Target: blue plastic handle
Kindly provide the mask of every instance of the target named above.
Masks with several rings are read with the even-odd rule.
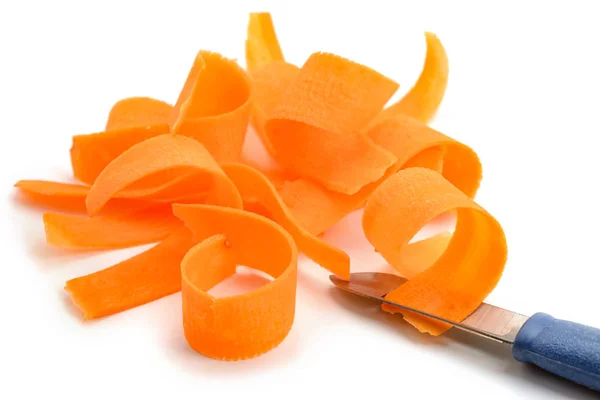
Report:
[[[595,328],[567,321],[557,319],[545,313],[536,313],[528,319],[518,333],[512,348],[513,357],[520,362],[534,364],[552,373],[600,392],[600,329]]]

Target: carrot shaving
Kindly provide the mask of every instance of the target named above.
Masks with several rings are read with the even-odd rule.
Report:
[[[432,33],[425,33],[427,52],[421,75],[410,91],[397,103],[384,108],[399,86],[395,81],[364,65],[330,53],[314,52],[300,68],[285,61],[270,13],[250,13],[245,48],[247,71],[218,53],[198,51],[174,105],[147,97],[131,97],[118,101],[110,111],[104,132],[74,136],[70,154],[74,177],[85,184],[24,180],[14,185],[32,202],[83,215],[49,212],[42,215],[48,244],[71,249],[111,249],[158,242],[154,247],[120,263],[94,273],[69,280],[64,287],[86,320],[108,316],[151,302],[181,290],[184,335],[191,348],[208,357],[223,360],[237,360],[255,357],[275,348],[285,339],[294,321],[298,251],[305,254],[323,268],[347,280],[351,274],[348,254],[317,237],[351,212],[364,208],[361,225],[369,242],[408,282],[385,295],[387,299],[458,322],[474,311],[499,282],[507,256],[506,238],[498,221],[474,201],[482,176],[481,162],[473,149],[426,125],[442,103],[448,80],[448,57],[440,40]],[[265,271],[273,280],[256,291],[218,299],[207,292],[235,272],[238,264]],[[265,168],[242,151],[249,123],[279,167]],[[457,215],[456,229],[416,242],[410,241],[422,227],[447,212]],[[400,314],[419,331],[438,336],[451,327],[384,304],[383,310]]]
[[[476,153],[469,147],[453,139],[417,120],[408,116],[400,115],[395,117],[387,118],[374,127],[368,132],[368,136],[376,143],[395,155],[398,159],[400,164],[411,166],[422,166],[435,167],[432,169],[440,169],[443,176],[467,195],[472,198],[475,196],[480,184],[482,176],[482,166]],[[441,164],[435,162],[431,164],[432,159],[426,160],[421,158],[422,165],[416,159],[422,151],[434,147],[443,148],[439,153]]]
[[[203,202],[206,198],[206,193],[201,188],[195,193],[190,193],[190,184],[199,187],[193,174],[188,176],[176,177],[174,181],[155,188],[142,188],[119,191],[107,204],[100,214],[112,214],[145,209],[163,203],[182,202],[186,203],[193,202]],[[64,211],[86,213],[85,199],[89,191],[89,186],[48,181],[32,180],[21,180],[14,185],[23,193],[25,198],[31,203],[42,206],[47,206]],[[145,200],[150,194],[153,200]]]
[[[446,249],[453,235],[448,232],[443,232],[431,237],[405,245],[402,250],[402,257],[394,261],[393,267],[403,276],[410,279],[432,266],[435,262],[443,253]]]
[[[376,116],[398,87],[396,83],[369,68],[338,56],[324,53],[316,53],[310,56],[281,98],[266,124],[266,133],[275,153],[275,159],[285,168],[302,177],[314,180],[331,190],[353,195],[363,186],[380,178],[395,161],[393,155],[376,145],[365,135],[358,134],[363,127]],[[353,165],[353,170],[348,170],[347,165]]]
[[[23,199],[34,205],[49,207],[65,211],[76,212],[85,212],[85,197],[88,193],[89,187],[84,185],[72,184],[55,182],[38,180],[21,180],[14,185],[23,195]]]
[[[261,12],[257,13],[250,13],[249,21],[247,31],[247,37],[245,45],[246,63],[248,71],[252,71],[260,68],[274,61],[283,61],[284,59],[282,51],[277,38],[270,13]]]
[[[280,195],[292,213],[305,229],[314,234],[323,233],[349,213],[363,206],[374,190],[391,175],[400,169],[419,166],[441,171],[444,177],[470,197],[474,197],[481,181],[482,171],[479,159],[474,151],[464,144],[458,142],[414,119],[406,116],[397,116],[384,120],[372,128],[367,134],[374,142],[395,156],[397,161],[378,181],[362,187],[360,191],[352,195],[347,195],[331,191],[313,182],[302,179],[286,183],[279,192]]]
[[[216,53],[200,51],[189,73],[169,121],[173,132],[193,138],[204,145],[217,162],[226,162],[237,161],[241,152],[250,117],[251,107],[251,86],[247,75],[235,61],[227,59]]]
[[[153,179],[158,186],[164,178],[161,172],[172,170],[177,170],[183,175],[196,173],[200,188],[207,187],[206,180],[210,181],[212,185],[207,201],[212,203],[241,208],[242,200],[235,186],[227,177],[202,144],[188,137],[177,135],[161,135],[135,145],[123,153],[109,164],[102,172],[92,186],[86,198],[87,211],[90,216],[96,215],[115,194],[142,179],[149,181]]]
[[[283,169],[275,165],[265,165],[243,154],[238,162],[260,171],[263,175],[267,177],[270,182],[279,190],[288,181],[297,179],[294,175]]]
[[[127,310],[147,303],[177,292],[181,289],[181,261],[193,244],[191,233],[186,228],[181,228],[159,244],[146,251],[113,266],[94,273],[70,280],[66,283],[65,290],[70,293],[73,302],[83,313],[86,320],[103,317]]]
[[[159,135],[164,134],[169,132],[169,125],[165,123],[161,124],[145,126],[137,126],[112,130],[93,134],[77,135],[73,137],[70,151],[72,168],[74,177],[80,181],[91,185],[106,166],[117,157],[132,146],[143,141]]]
[[[294,321],[297,272],[297,251],[295,242],[283,228],[271,220],[245,211],[228,208],[204,205],[176,205],[173,211],[194,234],[195,241],[201,241],[187,253],[181,264],[182,281],[183,324],[186,339],[191,347],[200,353],[209,357],[224,360],[236,360],[254,357],[274,348],[286,337]],[[236,264],[247,266],[264,272],[275,279],[258,290],[240,295],[222,298],[215,298],[206,292],[223,279],[235,273]]]
[[[236,186],[243,198],[251,199],[263,205],[272,219],[279,224],[291,234],[298,247],[298,249],[319,264],[333,273],[342,277],[349,278],[350,262],[348,255],[342,251],[311,234],[301,227],[289,211],[277,193],[275,187],[259,172],[247,166],[239,164],[227,164],[222,166],[224,171]]]
[[[441,42],[437,36],[430,32],[426,32],[425,35],[427,50],[423,69],[416,83],[406,95],[399,101],[384,110],[379,118],[383,119],[397,115],[406,115],[414,118],[422,122],[427,123],[435,114],[443,99],[447,86],[449,69],[447,54]]]
[[[503,230],[496,219],[438,173],[425,168],[411,168],[399,172],[381,184],[368,200],[363,216],[362,224],[366,237],[379,253],[393,266],[402,264],[402,249],[423,226],[442,213],[457,209],[457,222],[455,231],[445,250],[433,265],[413,277],[406,283],[386,295],[386,299],[453,321],[461,321],[474,311],[497,284],[502,274],[507,256],[507,245]],[[438,335],[446,331],[451,326],[403,312],[405,319],[422,332]],[[383,309],[390,312],[399,312],[395,308],[384,305]]]
[[[103,249],[122,248],[157,242],[167,237],[180,226],[179,222],[172,214],[170,207],[161,207],[132,213],[123,213],[114,215],[89,217],[48,212],[43,215],[47,242],[52,245],[65,248]]]
[[[112,108],[109,114],[105,130],[109,130],[129,128],[139,126],[157,125],[167,123],[172,111],[173,107],[169,104],[160,100],[147,97],[133,97],[119,100]]]
[[[132,146],[151,138],[170,132],[175,122],[180,121],[175,128],[176,132],[193,138],[204,144],[218,162],[236,161],[240,154],[250,115],[250,83],[245,72],[233,61],[211,52],[202,51],[198,54],[175,106],[170,108],[156,100],[139,100],[125,99],[115,105],[109,117],[108,130],[100,133],[74,136],[71,151],[71,160],[74,176],[82,182],[92,184],[104,168],[114,159]],[[145,113],[138,108],[145,104],[153,105]],[[187,100],[186,114],[180,116],[181,108]],[[161,111],[155,110],[158,102]]]
[[[253,86],[253,96],[251,122],[254,129],[270,155],[274,156],[275,152],[266,134],[265,129],[266,121],[278,105],[285,90],[292,82],[300,69],[296,66],[283,61],[274,61],[250,72]]]

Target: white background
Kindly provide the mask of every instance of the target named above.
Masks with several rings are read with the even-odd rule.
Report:
[[[482,160],[485,175],[477,201],[500,220],[506,232],[510,253],[504,276],[487,302],[528,314],[538,311],[600,327],[598,306],[600,211],[598,148],[600,96],[599,26],[593,2],[438,2],[339,2],[250,2],[246,5],[223,1],[107,2],[18,1],[2,2],[0,17],[1,208],[2,265],[0,269],[1,347],[0,398],[58,395],[61,399],[104,398],[258,398],[262,399],[354,395],[366,398],[436,398],[449,395],[464,398],[540,399],[593,398],[593,393],[511,360],[509,348],[452,331],[440,338],[420,334],[399,318],[382,312],[373,304],[336,292],[328,282],[327,273],[303,258],[300,269],[296,319],[290,334],[278,348],[257,359],[235,363],[212,361],[190,350],[183,337],[179,293],[106,319],[83,323],[62,288],[66,280],[106,267],[142,249],[75,255],[45,245],[41,210],[24,207],[15,200],[12,186],[18,179],[70,180],[69,151],[72,135],[102,131],[111,104],[126,96],[150,96],[174,102],[198,49],[210,49],[243,62],[247,11],[271,10],[286,58],[300,66],[312,51],[331,51],[371,66],[402,84],[396,98],[408,91],[420,72],[424,55],[424,29],[438,33],[449,54],[450,74],[447,95],[432,126],[476,149]],[[361,234],[359,213],[352,214],[325,236],[351,253],[354,271],[378,269],[384,264]],[[232,283],[219,290],[235,290]]]

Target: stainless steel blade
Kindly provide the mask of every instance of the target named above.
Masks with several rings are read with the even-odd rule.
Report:
[[[518,332],[528,318],[527,316],[484,303],[463,321],[452,321],[384,299],[387,294],[407,281],[404,277],[386,273],[367,273],[352,273],[349,282],[334,275],[330,275],[330,280],[339,288],[348,292],[409,311],[449,324],[457,328],[495,341],[512,344]]]

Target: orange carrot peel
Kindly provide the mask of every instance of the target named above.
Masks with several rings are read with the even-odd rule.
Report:
[[[427,125],[443,100],[448,78],[448,59],[440,40],[426,32],[427,53],[421,75],[406,97],[386,108],[399,83],[363,65],[330,53],[313,53],[300,68],[285,60],[269,13],[251,13],[245,49],[247,71],[217,53],[199,51],[174,105],[148,97],[132,97],[119,101],[111,108],[104,132],[74,136],[71,151],[72,175],[84,184],[23,180],[16,185],[33,202],[84,215],[50,212],[43,214],[47,243],[66,248],[105,249],[157,243],[154,247],[109,268],[67,281],[65,288],[87,319],[100,318],[145,304],[176,292],[182,291],[184,334],[190,346],[204,356],[224,360],[252,358],[278,346],[288,334],[294,321],[298,251],[303,253],[325,269],[347,280],[350,275],[349,255],[318,237],[350,212],[364,207],[362,227],[369,242],[392,266],[410,280],[387,295],[387,299],[458,322],[470,314],[495,287],[503,271],[507,252],[506,240],[499,222],[474,201],[482,176],[481,162],[474,150]],[[239,264],[266,272],[274,279],[256,291],[218,299],[207,292],[234,273]],[[242,148],[250,122],[282,171],[262,171],[252,159],[242,157]],[[456,212],[457,224],[454,234],[444,233],[412,244],[411,239],[427,223],[446,212]],[[401,312],[406,320],[422,332],[439,335],[450,327],[385,305],[384,311]]]
[[[172,106],[163,101],[147,97],[132,97],[123,99],[114,104],[109,113],[108,119],[105,127],[106,131],[129,128],[136,126],[141,126],[158,125],[167,123],[172,112]]]
[[[159,206],[135,212],[93,217],[48,212],[43,214],[47,242],[53,246],[76,249],[109,249],[129,247],[156,242],[164,239],[179,227],[180,223],[172,214],[170,207]]]
[[[455,231],[443,252],[432,265],[421,264],[422,271],[413,275],[409,281],[386,295],[386,299],[453,321],[460,322],[475,310],[498,283],[503,271],[507,255],[507,245],[503,230],[496,219],[438,173],[425,168],[411,168],[399,172],[379,186],[367,202],[363,216],[362,225],[366,236],[373,246],[390,264],[403,273],[403,250],[418,231],[427,223],[442,213],[457,209],[457,221]],[[441,324],[410,313],[403,313],[406,320],[421,331],[438,335],[450,328],[447,324]],[[395,308],[383,305],[384,310],[394,312]]]
[[[95,134],[74,136],[71,151],[71,160],[74,176],[82,182],[92,184],[104,168],[115,158],[135,144],[173,130],[182,135],[191,137],[204,145],[218,162],[236,161],[240,155],[251,112],[250,97],[251,85],[247,75],[235,62],[212,52],[200,51],[189,73],[178,100],[166,117],[166,103],[160,106],[160,118],[157,118],[156,104],[158,100],[150,101],[144,98],[129,98],[118,103],[111,109],[107,131]],[[153,105],[146,113],[141,111],[148,103]]]
[[[208,357],[226,360],[234,360],[254,357],[272,349],[284,339],[291,328],[294,319],[297,270],[297,250],[294,240],[281,226],[266,218],[255,214],[230,208],[202,205],[174,205],[174,212],[194,234],[195,240],[201,241],[187,253],[182,262],[182,292],[184,331],[187,340],[191,347]],[[264,272],[275,279],[253,292],[230,297],[216,298],[206,293],[209,289],[235,272],[238,263]]]
[[[146,251],[115,265],[97,272],[69,280],[66,284],[65,290],[70,293],[73,302],[83,313],[86,320],[104,317],[142,305],[180,291],[181,287],[181,261],[194,243],[191,234],[186,228],[182,227],[160,243]]]
[[[270,13],[262,12],[258,13],[251,13],[247,29],[247,37],[245,45],[246,67],[249,72],[260,68],[274,61],[282,61],[284,57],[278,40]]]

